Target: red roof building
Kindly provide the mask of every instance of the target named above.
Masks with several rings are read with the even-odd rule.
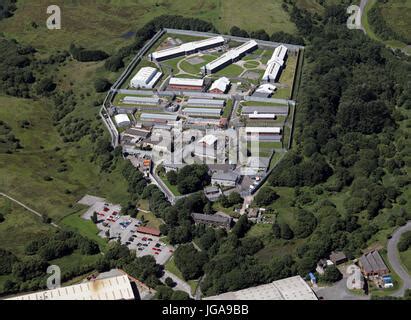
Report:
[[[160,231],[156,229],[148,227],[138,227],[136,230],[137,232],[150,235],[156,236],[160,236]]]

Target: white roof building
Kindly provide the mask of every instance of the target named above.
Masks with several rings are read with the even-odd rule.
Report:
[[[131,80],[130,83],[130,87],[135,88],[144,88],[149,89],[153,88],[162,75],[163,74],[155,69],[156,68],[150,67],[142,67],[137,73]]]
[[[216,107],[219,108],[223,108],[225,104],[225,100],[209,99],[189,98],[187,102],[187,105],[190,106],[204,106],[210,108]]]
[[[210,87],[209,92],[225,93],[226,92],[229,85],[230,85],[230,81],[229,79],[225,77],[222,77],[214,81]]]
[[[183,111],[185,115],[204,117],[220,117],[222,109],[220,108],[185,108]]]
[[[265,84],[260,85],[256,90],[255,92],[268,94],[272,94],[276,89],[276,86],[273,85],[269,83],[265,83]]]
[[[281,132],[281,127],[246,127],[245,130],[247,134],[257,133],[260,134],[280,134]]]
[[[186,86],[191,87],[193,86],[198,87],[202,87],[204,84],[204,79],[185,78],[180,78],[172,77],[171,79],[170,77],[169,84],[171,86]]]
[[[122,127],[130,125],[131,122],[127,114],[118,114],[114,116],[115,121],[119,127]]]
[[[217,140],[217,137],[214,135],[208,134],[210,135],[206,135],[199,140],[198,143],[201,144],[205,144],[209,146],[210,146],[214,145]]]
[[[202,40],[191,42],[181,44],[180,46],[169,48],[151,53],[148,57],[152,60],[163,60],[191,53],[201,50],[203,50],[218,46],[224,44],[224,39],[221,35],[216,37],[214,37]]]
[[[233,292],[229,292],[214,296],[204,298],[204,300],[318,300],[315,294],[307,283],[299,276],[295,276],[275,281],[271,283],[249,288]]]
[[[129,96],[128,96],[127,96],[123,98],[122,102],[126,104],[135,104],[152,105],[156,105],[160,103],[160,98],[150,97]]]
[[[202,69],[205,74],[210,74],[227,65],[232,63],[240,58],[247,53],[254,50],[258,48],[258,44],[255,40],[251,40],[225,53],[216,59],[205,65]]]
[[[114,277],[91,281],[86,283],[82,283],[70,286],[58,288],[50,290],[32,293],[6,299],[7,300],[33,300],[31,301],[40,300],[133,300],[135,297],[129,280],[127,275],[122,275]]]
[[[286,57],[287,52],[288,48],[283,45],[277,46],[270,60],[268,61],[266,69],[262,79],[264,81],[270,82],[274,82],[278,79],[280,71],[282,68],[284,64]]]

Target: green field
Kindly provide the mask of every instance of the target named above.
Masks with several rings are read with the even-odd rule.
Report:
[[[79,212],[74,213],[64,218],[61,222],[63,226],[67,228],[77,232],[83,236],[92,240],[99,244],[101,250],[105,250],[107,246],[107,241],[98,235],[99,230],[95,224],[90,220],[84,220],[81,216],[85,211],[84,209]]]
[[[382,9],[382,15],[389,28],[390,28],[395,32],[407,38],[410,43],[411,41],[411,37],[409,31],[411,27],[411,2],[404,0],[393,0],[386,4],[378,3],[377,0],[370,0],[365,8],[364,13],[362,16],[362,23],[365,29],[368,36],[372,39],[378,41],[383,42],[387,45],[393,48],[404,48],[405,51],[409,52],[409,49],[405,48],[406,44],[400,41],[394,39],[386,41],[383,41],[373,30],[373,28],[368,19],[368,13],[370,9],[377,5]]]

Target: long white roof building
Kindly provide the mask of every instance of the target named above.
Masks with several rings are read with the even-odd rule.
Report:
[[[203,72],[207,74],[212,73],[217,70],[227,65],[232,63],[240,58],[247,53],[254,50],[258,48],[258,44],[255,40],[251,40],[239,46],[230,50],[222,55],[216,59],[207,64],[203,68]]]
[[[275,281],[271,283],[249,288],[233,292],[229,292],[214,296],[204,298],[204,300],[319,300],[308,284],[299,276],[295,276]]]
[[[220,117],[222,110],[221,108],[185,108],[183,111],[186,115],[204,117]]]
[[[179,56],[188,54],[193,53],[200,50],[204,50],[224,44],[224,39],[221,35],[216,37],[214,37],[202,40],[185,43],[181,44],[180,46],[169,48],[151,53],[148,57],[152,60],[158,60],[156,61],[168,59]]]
[[[32,293],[6,299],[7,300],[33,300],[31,301],[40,300],[133,300],[135,297],[129,280],[127,275],[123,275],[114,277],[91,281],[86,283],[82,283],[70,286],[58,288],[50,290]]]
[[[224,107],[225,103],[225,100],[209,99],[193,98],[189,98],[187,102],[187,105],[190,106],[204,106],[210,108],[218,107],[220,108]]]
[[[287,52],[288,48],[283,45],[279,45],[281,46],[276,47],[271,58],[270,59],[267,63],[267,67],[263,76],[262,80],[265,81],[270,82],[274,82],[278,79],[279,75],[280,72],[285,62]]]
[[[224,93],[225,93],[227,89],[230,84],[230,80],[226,77],[222,77],[214,81],[210,87],[209,92]]]
[[[169,85],[174,86],[195,86],[202,87],[204,84],[204,79],[185,78],[181,78],[171,77],[169,81]]]

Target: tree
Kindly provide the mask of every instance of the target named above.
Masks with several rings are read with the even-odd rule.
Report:
[[[315,216],[310,212],[301,209],[297,211],[295,218],[296,219],[296,223],[294,224],[293,231],[296,237],[299,238],[305,238],[309,236],[314,230],[316,226],[317,222]]]
[[[234,26],[230,29],[230,34],[233,36],[248,38],[249,38],[249,34],[245,30],[238,28],[240,27]]]
[[[55,90],[56,86],[56,85],[51,78],[44,78],[37,83],[36,87],[36,91],[38,95],[46,95],[50,93]]]
[[[120,69],[124,67],[124,65],[123,58],[119,55],[114,55],[106,60],[104,65],[107,70],[112,72],[116,72]]]
[[[263,187],[257,194],[254,198],[255,203],[259,206],[267,206],[273,203],[278,197],[277,193],[271,188],[267,187]]]
[[[167,180],[169,181],[171,185],[176,185],[178,180],[178,176],[176,172],[172,170],[168,172],[167,171],[166,176]]]
[[[279,224],[278,223],[274,223],[272,226],[272,228],[273,234],[276,239],[280,239],[281,237],[281,228]]]
[[[110,89],[112,85],[108,80],[103,78],[98,78],[100,79],[95,80],[94,85],[96,92],[100,93],[103,92],[104,92]]]
[[[4,215],[0,213],[0,223],[1,223],[5,221]]]
[[[165,284],[170,287],[171,287],[171,288],[175,286],[176,284],[173,280],[172,278],[168,277],[165,279]]]
[[[281,238],[287,240],[291,240],[294,236],[294,234],[292,230],[288,224],[286,223],[284,223],[280,225],[281,231]]]
[[[228,201],[231,206],[242,203],[244,200],[238,192],[231,192],[228,197]]]
[[[251,227],[252,223],[249,221],[248,220],[247,215],[242,215],[238,220],[232,229],[231,232],[237,236],[239,238],[243,237],[246,233]]]
[[[197,279],[199,277],[203,274],[203,268],[202,270],[203,265],[207,262],[207,258],[206,253],[197,251],[192,244],[185,244],[179,246],[176,250],[174,254],[175,263],[177,267],[181,272],[185,280]]]
[[[94,211],[91,217],[92,222],[95,224],[99,223],[98,222],[98,216],[96,211]]]
[[[333,283],[338,281],[343,278],[341,273],[336,266],[332,265],[328,267],[327,267],[324,273],[321,277],[321,281],[322,280],[325,282]]]
[[[180,290],[177,290],[172,293],[170,301],[171,300],[191,300],[191,299],[188,294],[188,293],[185,292]]]
[[[270,39],[269,35],[262,29],[261,29],[251,32],[250,37],[253,38],[262,40],[267,41],[271,40]]]

